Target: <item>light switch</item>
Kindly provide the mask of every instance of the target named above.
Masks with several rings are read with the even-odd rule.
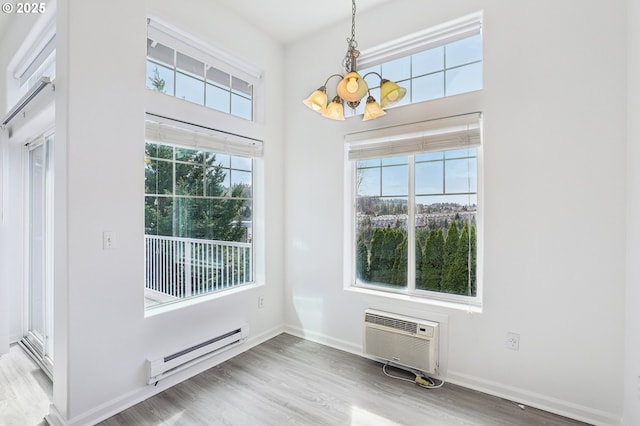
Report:
[[[103,234],[103,249],[105,250],[112,249],[116,249],[115,233],[111,231],[104,231]]]

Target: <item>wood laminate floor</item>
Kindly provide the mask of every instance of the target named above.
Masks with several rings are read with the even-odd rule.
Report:
[[[10,352],[0,357],[0,426],[26,426],[45,425],[43,418],[49,411],[49,407],[52,396],[52,384],[50,380],[40,369],[37,365],[23,350],[18,344],[10,346]]]
[[[101,426],[186,425],[372,425],[419,425],[450,426],[454,425],[521,426],[533,425],[560,426],[585,424],[528,407],[523,410],[512,402],[450,384],[438,389],[424,389],[414,384],[390,378],[384,375],[379,363],[286,334],[282,334],[232,359],[208,370],[157,395],[103,422]],[[414,378],[400,370],[389,369],[389,373]]]

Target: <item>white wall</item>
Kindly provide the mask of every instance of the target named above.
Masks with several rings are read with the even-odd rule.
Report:
[[[624,396],[624,420],[626,425],[633,425],[640,424],[640,336],[637,329],[640,324],[640,251],[640,226],[638,219],[640,208],[640,169],[636,160],[640,157],[640,95],[640,29],[637,24],[640,20],[640,0],[628,0],[628,66],[627,70],[628,86],[628,97],[627,128],[628,132],[627,175],[627,273],[625,353]]]
[[[625,201],[625,79],[625,5],[615,1],[571,1],[507,2],[495,0],[451,1],[398,0],[357,16],[356,36],[362,49],[480,10],[484,11],[484,276],[484,304],[482,314],[344,291],[342,278],[343,262],[343,133],[371,125],[352,120],[343,123],[326,120],[304,108],[300,100],[323,82],[325,77],[338,71],[350,28],[348,21],[287,47],[285,104],[289,119],[286,126],[286,320],[289,331],[353,351],[360,351],[363,309],[371,307],[426,317],[448,317],[447,376],[451,381],[596,423],[618,424],[622,411],[622,361],[624,329]],[[419,118],[437,118],[441,113],[428,104],[392,111],[372,125],[386,126]],[[519,352],[505,349],[507,331],[521,333]]]
[[[283,52],[282,47],[210,1],[192,0],[177,3],[165,0],[100,2],[94,1],[60,0],[57,13],[56,148],[56,174],[55,237],[56,251],[54,404],[51,421],[72,424],[92,423],[224,359],[214,359],[152,387],[146,385],[146,361],[210,337],[230,323],[247,322],[250,328],[250,340],[246,345],[224,355],[230,356],[280,332],[283,324],[283,233],[282,74]],[[227,296],[198,303],[190,307],[145,317],[143,291],[143,149],[146,93],[145,86],[146,26],[147,10],[210,43],[236,54],[264,71],[265,89],[262,122],[246,128],[261,135],[265,142],[264,218],[257,218],[256,233],[266,234],[261,249],[266,255],[266,284]],[[2,89],[9,76],[5,75],[6,65],[33,24],[27,20],[0,43]],[[102,231],[115,232],[117,248],[112,250],[102,250]],[[2,263],[14,259],[4,249]],[[258,295],[265,298],[264,308],[258,309]],[[11,289],[19,288],[20,282],[11,282]],[[226,124],[211,122],[214,128]]]
[[[637,324],[638,271],[632,261],[640,248],[630,241],[625,288],[625,211],[619,208],[629,197],[628,215],[633,219],[639,190],[632,160],[640,133],[631,120],[640,109],[629,95],[629,137],[626,145],[626,80],[619,78],[625,65],[625,5],[600,1],[507,2],[496,0],[451,1],[397,0],[374,11],[357,15],[357,37],[362,49],[482,9],[485,14],[485,81],[484,312],[479,314],[343,291],[343,134],[363,125],[355,119],[342,123],[322,119],[302,106],[301,99],[339,68],[349,29],[348,21],[287,47],[285,56],[279,46],[220,7],[203,0],[130,2],[63,1],[58,5],[57,216],[55,409],[71,424],[88,423],[183,378],[185,374],[149,390],[144,384],[144,360],[203,337],[229,319],[247,319],[255,342],[279,329],[284,319],[289,331],[356,352],[360,350],[362,310],[373,307],[427,317],[448,318],[446,342],[448,380],[601,424],[616,424],[624,409],[626,425],[638,423],[637,385],[639,344],[633,324]],[[264,124],[265,159],[267,286],[145,319],[141,287],[142,265],[142,147],[145,94],[143,87],[146,7],[218,46],[228,48],[265,70],[267,113]],[[368,127],[439,116],[434,107],[428,104],[391,112]],[[0,75],[31,23],[24,21],[0,42]],[[636,53],[629,54],[629,87],[637,94],[639,60]],[[118,248],[108,252],[100,248],[103,230],[116,232]],[[504,349],[506,331],[521,333],[520,352]],[[629,28],[640,19],[636,0],[630,0]],[[265,295],[266,308],[257,310],[257,294]],[[1,262],[7,262],[6,228]],[[628,147],[629,175],[623,170]],[[394,25],[380,25],[392,15]],[[639,234],[632,225],[628,236]],[[637,45],[637,29],[630,32]],[[624,335],[625,307],[628,327]]]

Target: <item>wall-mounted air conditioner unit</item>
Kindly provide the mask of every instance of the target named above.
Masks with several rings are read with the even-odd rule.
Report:
[[[438,353],[439,323],[371,309],[365,310],[363,340],[364,353],[400,365],[419,370],[426,373],[435,374],[438,366]]]

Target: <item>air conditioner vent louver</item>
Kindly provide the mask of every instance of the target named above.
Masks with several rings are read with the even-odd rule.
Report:
[[[365,318],[365,322],[379,325],[404,331],[411,333],[417,333],[417,323],[399,319],[391,318],[387,316],[383,316],[369,313],[367,313]]]

